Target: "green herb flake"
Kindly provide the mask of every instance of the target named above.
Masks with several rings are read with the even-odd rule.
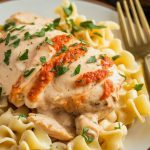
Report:
[[[15,27],[16,23],[14,22],[10,22],[6,23],[3,27],[4,31],[8,31]]]
[[[143,84],[136,84],[134,88],[137,92],[138,91],[142,90]]]
[[[0,99],[2,95],[2,87],[0,87]]]
[[[116,55],[112,57],[112,61],[113,59],[114,61],[118,59],[120,56],[121,55]]]
[[[73,43],[75,44],[69,45],[73,47],[78,45],[78,43]]]
[[[106,28],[106,26],[100,25],[96,25],[92,22],[94,21],[89,20],[87,21],[82,22],[81,21],[80,26],[87,29],[99,29]]]
[[[95,56],[91,56],[87,61],[87,63],[95,63],[97,61]]]
[[[21,27],[16,27],[15,30],[19,30],[17,31],[24,29],[26,27],[24,26],[19,26]]]
[[[67,72],[69,69],[68,67],[64,66],[57,66],[56,69],[55,69],[57,73],[56,72],[56,76],[60,76]]]
[[[40,37],[44,37],[45,35],[45,29],[43,27],[39,32],[35,32],[34,35],[35,36]]]
[[[63,53],[67,51],[67,49],[68,49],[66,45],[63,45],[62,49],[61,47],[61,52]]]
[[[54,24],[50,23],[51,24],[46,25],[45,29],[44,27],[45,32],[51,31],[54,30]]]
[[[88,42],[84,41],[83,39],[79,39],[82,44],[87,45],[88,45]]]
[[[97,32],[95,32],[93,33],[93,34],[98,36],[101,37],[103,36],[99,33]]]
[[[3,60],[6,65],[9,65],[9,62],[11,54],[11,49],[7,50],[4,54],[5,58],[4,56],[4,60]]]
[[[13,26],[15,27],[11,29],[10,32],[23,30],[25,26],[21,26],[19,27]]]
[[[100,55],[100,59],[104,60],[106,56],[107,55],[104,54]]]
[[[23,114],[20,114],[18,117],[18,121],[20,119],[27,118],[27,115]]]
[[[56,53],[56,56],[58,56],[63,53],[67,51],[68,47],[65,45],[63,45],[60,51]]]
[[[35,69],[36,68],[31,68],[33,69],[27,70],[25,71],[23,75],[24,77],[28,77]]]
[[[87,134],[89,130],[89,128],[85,127],[84,127],[82,131],[82,134],[81,134],[85,140],[87,142],[85,143],[89,143],[93,142],[94,138],[87,135]]]
[[[67,22],[68,26],[72,28],[71,31],[71,32],[73,35],[75,31],[76,32],[80,31],[80,27],[79,27],[74,23],[73,19],[68,19],[70,20],[66,19],[66,24]]]
[[[120,76],[122,76],[126,81],[127,77],[126,76],[120,73],[119,72]]]
[[[27,48],[24,53],[20,56],[19,55],[19,60],[23,61],[24,60],[28,59],[28,54],[29,50]]]
[[[40,62],[43,64],[46,63],[46,57],[45,56],[41,56],[40,58]]]
[[[121,123],[119,121],[118,126],[114,127],[115,130],[120,129],[121,129]]]
[[[5,45],[8,45],[10,40],[10,33],[8,33],[5,39]]]
[[[85,47],[83,46],[82,46],[80,48],[85,51],[89,50]]]
[[[5,40],[6,39],[0,38],[0,43],[3,43]]]
[[[14,35],[9,38],[12,40],[13,40],[17,39],[17,35]]]
[[[54,28],[58,27],[61,19],[60,18],[56,18],[53,22],[53,24]]]
[[[24,34],[24,40],[28,40],[32,39],[32,35],[28,32],[27,32],[25,33]]]
[[[14,48],[17,48],[18,47],[20,43],[20,39],[18,39],[14,41],[11,45],[13,45]]]
[[[45,42],[52,46],[54,45],[53,41],[49,39],[48,38],[47,36],[45,39]]]
[[[71,3],[69,7],[65,7],[63,8],[64,12],[68,18],[71,14],[72,14],[73,10],[72,4]]]
[[[81,65],[79,64],[75,69],[72,75],[73,76],[74,76],[80,73]]]

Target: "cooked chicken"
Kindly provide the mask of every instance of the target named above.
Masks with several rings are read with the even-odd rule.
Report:
[[[35,115],[31,113],[29,119],[37,124],[48,132],[50,136],[54,137],[61,140],[69,140],[74,136],[69,129],[73,122],[74,121],[70,120],[70,125],[66,128],[59,119],[57,120],[54,116],[50,116],[52,110],[59,110],[68,113],[69,117],[79,115],[85,113],[92,113],[99,114],[98,119],[102,118],[115,107],[116,99],[120,87],[124,78],[119,73],[111,57],[102,52],[91,47],[82,41],[77,40],[76,38],[63,32],[54,29],[57,25],[47,19],[45,20],[30,14],[20,13],[12,15],[11,20],[17,21],[17,25],[5,26],[5,31],[1,32],[2,36],[0,44],[0,83],[6,95],[9,95],[9,101],[18,107],[22,106],[24,104],[31,109],[36,108],[39,114]],[[90,124],[94,127],[91,123],[90,119],[85,118],[86,122]],[[80,121],[83,116],[81,116],[76,120]],[[79,126],[77,122],[77,126]]]
[[[47,131],[47,132],[50,136],[55,138],[59,140],[66,141],[73,139],[73,138],[75,135],[73,128],[72,121],[73,117],[72,119],[71,116],[66,115],[68,114],[61,113],[61,116],[56,115],[52,116],[53,115],[49,116],[40,114],[35,114],[31,113],[28,118],[31,121],[35,123],[38,127],[42,128]],[[60,117],[63,119],[59,120],[57,119],[60,119]],[[66,125],[66,119],[68,123]],[[65,117],[65,121],[64,119],[63,117]]]

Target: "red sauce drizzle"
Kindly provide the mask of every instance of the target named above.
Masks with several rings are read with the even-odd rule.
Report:
[[[62,46],[68,42],[69,42],[72,37],[71,35],[59,35],[57,36],[52,39],[52,42],[55,44],[53,46],[56,51],[59,51],[62,47]]]
[[[63,64],[70,63],[75,61],[81,56],[85,54],[86,52],[83,48],[82,50],[83,44],[79,43],[81,44],[77,44],[79,45],[69,47],[67,51],[66,52],[61,54],[61,55],[55,57],[53,61],[54,62],[54,66],[59,66]],[[88,47],[86,46],[84,45],[84,47]]]
[[[86,53],[86,51],[81,47],[88,47],[84,45],[80,43],[81,44],[77,44],[79,45],[69,47],[67,51],[66,52],[61,54],[58,56],[53,57],[50,61],[51,62],[49,62],[45,64],[44,65],[41,69],[40,73],[33,86],[29,92],[28,94],[28,98],[32,101],[35,101],[37,96],[46,86],[50,81],[52,81],[56,73],[57,72],[51,72],[51,70],[57,66],[59,66],[69,63],[73,62],[78,59],[78,58]]]
[[[104,69],[107,69],[113,66],[114,63],[113,60],[112,60],[107,56],[106,55],[102,61],[101,59],[101,64]]]
[[[76,81],[76,83],[75,81],[76,86],[84,86],[92,82],[100,82],[110,75],[110,71],[102,69],[98,69],[100,70],[97,70],[93,72],[89,72],[82,74],[84,75],[79,76],[79,77]]]
[[[103,85],[104,91],[103,95],[102,95],[101,99],[104,100],[110,96],[113,91],[114,93],[114,89],[113,82],[111,80],[107,79],[104,83]]]

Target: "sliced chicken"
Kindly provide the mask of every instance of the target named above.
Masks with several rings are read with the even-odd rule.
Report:
[[[10,17],[11,22],[12,21],[14,21],[19,24],[34,24],[32,25],[37,24],[43,24],[41,25],[46,24],[47,24],[51,22],[53,20],[51,19],[44,18],[40,16],[38,16],[34,14],[23,12],[18,12],[14,14]]]
[[[30,113],[28,118],[30,122],[31,121],[40,128],[41,128],[47,132],[50,136],[55,138],[59,140],[66,141],[73,139],[75,135],[74,130],[73,131],[72,127],[66,127],[62,122],[55,120],[57,119],[49,116],[48,116],[40,114],[35,114],[31,113],[31,115]]]
[[[70,140],[74,136],[68,127],[66,129],[65,125],[58,121],[56,116],[51,116],[53,110],[59,110],[59,112],[65,112],[69,117],[72,113],[74,116],[81,116],[76,119],[77,131],[79,128],[80,124],[89,124],[92,129],[96,131],[96,126],[90,120],[88,116],[81,115],[87,113],[98,114],[98,119],[102,118],[107,114],[114,109],[120,87],[124,79],[120,74],[116,66],[110,56],[99,50],[93,48],[69,34],[54,29],[55,27],[53,22],[49,22],[49,19],[45,19],[34,15],[23,13],[17,13],[12,15],[11,19],[16,21],[17,25],[12,27],[8,32],[1,31],[2,42],[0,42],[0,83],[6,95],[9,95],[10,102],[19,107],[25,104],[28,108],[36,108],[38,113],[39,114],[30,114],[29,119],[48,132],[50,136],[54,137],[61,140]],[[69,128],[73,128],[73,121],[70,121]]]

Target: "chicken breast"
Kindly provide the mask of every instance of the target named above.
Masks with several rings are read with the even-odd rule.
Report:
[[[18,23],[16,24],[10,23],[4,26],[4,31],[1,32],[0,53],[0,84],[2,87],[4,94],[9,95],[9,99],[17,108],[25,104],[29,108],[36,108],[39,115],[31,114],[29,119],[43,128],[48,132],[50,136],[54,137],[61,140],[70,140],[75,134],[71,135],[70,129],[64,127],[54,116],[50,116],[52,110],[59,110],[67,113],[73,117],[88,113],[98,113],[99,119],[105,117],[103,116],[114,109],[118,93],[118,91],[124,79],[120,74],[116,66],[110,56],[99,50],[93,48],[83,41],[78,40],[71,35],[55,29],[58,24],[59,19],[52,22],[47,19],[42,19],[31,14],[18,13],[10,17]],[[62,135],[57,134],[62,131]],[[72,126],[73,121],[71,121],[71,126]],[[30,22],[34,21],[34,23]]]
[[[61,116],[52,116],[52,113],[51,116],[49,116],[41,114],[36,114],[30,113],[29,118],[28,116],[28,120],[34,122],[38,127],[43,129],[44,130],[52,137],[62,141],[67,141],[73,139],[75,135],[75,131],[72,124],[71,125],[72,121],[70,121],[74,118],[68,118],[70,117],[66,114],[61,114]],[[62,118],[61,121],[59,120],[58,119]],[[68,123],[66,125],[66,119]],[[64,119],[63,117],[65,117],[65,121]]]

